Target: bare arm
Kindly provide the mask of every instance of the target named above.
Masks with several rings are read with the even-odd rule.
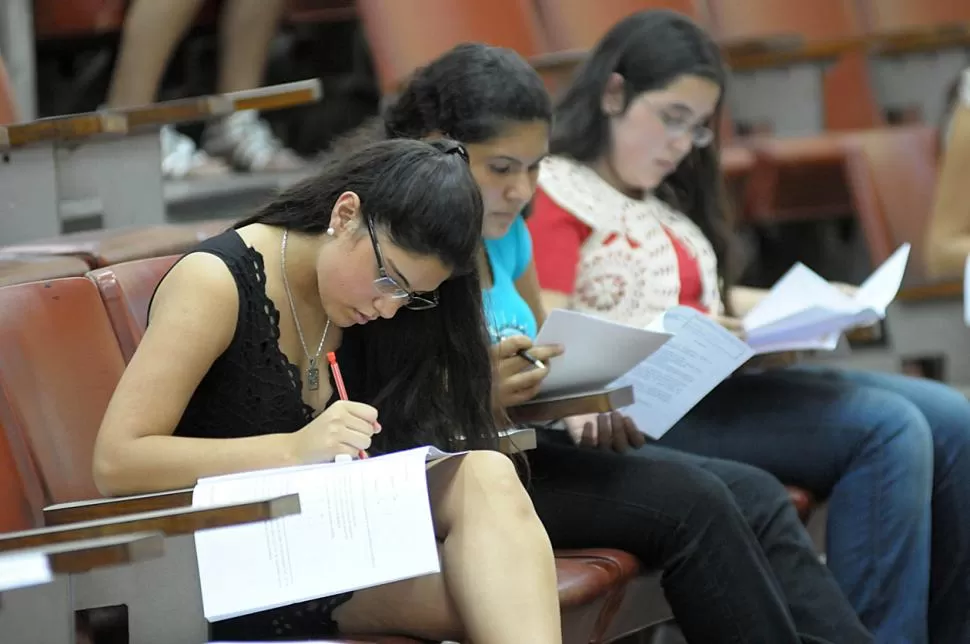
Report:
[[[942,161],[936,189],[936,193],[927,233],[928,248],[926,255],[926,269],[934,277],[959,275],[970,252],[970,191],[965,182],[970,174],[970,106],[962,105],[955,110],[949,139]]]
[[[278,434],[236,439],[204,439],[176,437],[172,435],[194,391],[217,357],[223,353],[234,335],[239,302],[235,283],[227,267],[215,256],[199,252],[182,260],[164,280],[155,297],[150,325],[115,391],[99,431],[94,454],[94,474],[99,490],[106,495],[134,494],[190,487],[201,477],[292,464],[296,462],[292,434]]]

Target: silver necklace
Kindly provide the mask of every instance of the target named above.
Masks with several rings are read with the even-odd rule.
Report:
[[[306,344],[288,281],[286,266],[287,230],[284,230],[281,242],[281,264],[284,287],[301,344],[308,362],[306,373],[306,382],[309,390],[314,391],[319,390],[320,378],[318,364],[330,326],[329,317],[315,355],[311,356]]]

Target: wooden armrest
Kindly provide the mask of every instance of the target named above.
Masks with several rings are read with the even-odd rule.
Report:
[[[613,411],[634,404],[634,394],[631,385],[617,388],[543,398],[539,398],[507,410],[510,417],[515,423],[543,422],[578,415]]]
[[[281,109],[318,102],[322,97],[323,92],[321,83],[319,79],[306,80],[229,93],[224,95],[231,103],[233,109],[237,111],[249,109],[263,111]]]
[[[867,49],[868,45],[865,39],[852,38],[806,43],[801,47],[754,50],[746,46],[733,51],[729,48],[725,50],[725,56],[733,70],[740,71],[774,67],[782,67],[799,63],[819,63],[831,62],[839,57],[852,51]]]
[[[42,142],[71,141],[107,134],[125,134],[128,130],[127,120],[123,115],[108,113],[85,113],[80,114],[48,118],[0,127],[0,148],[14,148]]]
[[[231,113],[233,104],[224,96],[204,96],[163,102],[136,107],[119,109],[113,108],[106,109],[104,113],[111,113],[123,115],[127,120],[130,129],[177,124],[200,121]]]
[[[738,56],[762,54],[776,54],[782,52],[794,52],[805,47],[805,40],[801,34],[795,33],[791,34],[777,34],[756,38],[722,39],[718,44],[726,54]]]
[[[0,552],[16,549],[43,546],[70,541],[137,532],[158,531],[168,536],[174,536],[192,533],[199,530],[257,522],[300,513],[299,494],[291,494],[267,500],[202,508],[188,507],[155,511],[53,527],[4,534],[0,535]]]
[[[876,34],[870,37],[870,53],[878,55],[910,53],[959,46],[966,46],[970,41],[970,24],[952,24],[933,27],[908,30],[897,32]]]
[[[901,301],[910,302],[963,298],[963,287],[962,280],[949,280],[940,282],[904,287],[897,296],[897,300]]]
[[[164,553],[164,535],[159,532],[138,532],[136,533],[57,543],[41,547],[10,551],[0,555],[0,566],[4,556],[11,556],[35,553],[43,555],[48,561],[51,571],[56,574],[74,574],[86,572],[93,569],[127,564],[161,557]]]
[[[588,54],[588,50],[580,49],[573,49],[569,50],[563,50],[535,55],[529,58],[529,63],[538,71],[546,71],[563,68],[571,68],[576,66],[583,62]]]
[[[168,101],[130,108],[108,108],[101,113],[123,117],[131,129],[195,122],[225,116],[235,111],[248,109],[263,110],[274,110],[316,102],[322,97],[322,86],[318,79],[300,81],[229,93]]]
[[[193,491],[191,488],[149,494],[101,499],[97,499],[51,505],[44,509],[44,523],[48,526],[62,526],[68,524],[163,510],[191,507]]]

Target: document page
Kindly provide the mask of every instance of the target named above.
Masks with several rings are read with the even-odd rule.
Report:
[[[774,285],[767,295],[743,320],[748,342],[757,354],[794,350],[834,350],[842,333],[852,328],[871,325],[885,318],[887,309],[896,296],[901,286],[910,251],[909,243],[903,245],[860,286],[854,297],[847,295],[804,265],[796,264]]]
[[[635,403],[622,411],[636,422],[642,432],[656,440],[661,437],[715,387],[753,356],[751,348],[720,325],[694,309],[687,307],[676,307],[667,312],[654,323],[672,336],[669,341],[627,373],[612,383],[613,386],[633,386]]]
[[[560,344],[566,348],[564,354],[550,360],[550,373],[545,379],[539,391],[540,397],[599,390],[656,351],[670,339],[670,334],[660,331],[650,331],[610,321],[574,311],[555,309],[549,315],[536,337],[535,345]]]
[[[54,580],[47,556],[42,552],[28,552],[14,552],[0,555],[0,592],[14,590],[49,583]]]
[[[443,453],[424,447],[353,462],[267,470],[199,480],[194,492],[193,505],[199,507],[258,500],[286,494],[299,493],[302,513],[260,523],[212,529],[197,533],[195,538],[205,618],[215,621],[441,571],[431,516],[426,477],[426,461]]]

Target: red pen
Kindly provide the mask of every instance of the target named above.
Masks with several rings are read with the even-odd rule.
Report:
[[[340,399],[345,401],[349,400],[339,366],[334,352],[328,352],[327,357],[338,393]],[[364,459],[368,458],[367,451],[361,450],[359,452],[359,458]]]

